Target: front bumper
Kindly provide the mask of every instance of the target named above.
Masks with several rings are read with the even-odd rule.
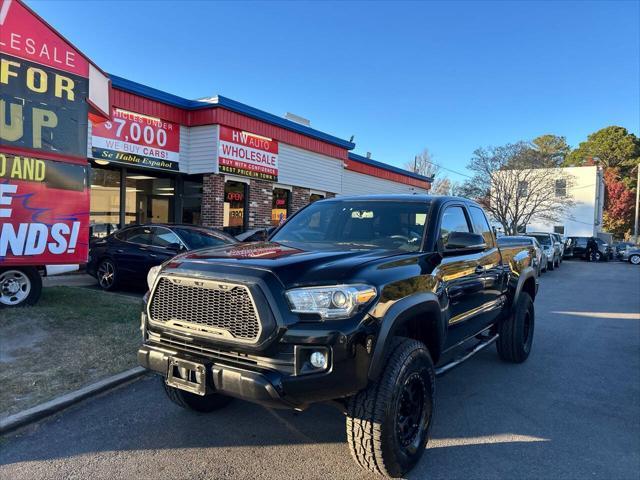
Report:
[[[257,354],[234,352],[226,346],[222,349],[211,344],[192,344],[184,343],[169,332],[147,332],[146,341],[138,351],[138,361],[141,366],[167,378],[171,363],[177,361],[191,362],[205,366],[205,393],[217,393],[249,401],[273,408],[290,408],[303,409],[312,403],[347,397],[366,387],[370,362],[370,342],[367,350],[367,334],[359,329],[353,332],[346,333],[327,330],[311,330],[307,328],[298,331],[294,328],[289,330],[270,351]],[[328,365],[323,369],[309,371],[306,362],[311,352],[320,350],[327,353]]]

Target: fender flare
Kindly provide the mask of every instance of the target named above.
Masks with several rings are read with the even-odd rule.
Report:
[[[535,291],[537,296],[538,285],[538,281],[533,268],[534,267],[528,266],[521,272],[518,278],[518,282],[516,286],[513,298],[511,305],[511,310],[515,309],[521,292],[526,281],[533,277],[535,285]]]
[[[432,292],[422,292],[403,298],[392,305],[383,317],[371,359],[368,376],[370,380],[376,380],[383,370],[387,353],[395,333],[400,325],[406,320],[420,314],[436,316],[438,337],[437,341],[440,349],[444,340],[445,333],[441,307],[437,296]]]

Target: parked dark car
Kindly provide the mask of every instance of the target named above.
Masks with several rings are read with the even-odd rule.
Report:
[[[89,260],[87,266],[87,272],[98,280],[100,287],[106,290],[112,290],[124,284],[143,287],[146,283],[146,276],[151,267],[158,265],[171,258],[180,252],[237,243],[233,237],[221,231],[190,225],[151,224],[130,226],[117,231],[106,238],[95,241],[90,245]]]
[[[565,258],[573,258],[586,259],[587,253],[587,246],[588,242],[591,237],[581,236],[571,236],[567,238],[567,243],[565,247]],[[613,259],[613,248],[601,239],[596,237],[595,240],[598,246],[598,249],[595,254],[595,261],[605,261]]]
[[[504,362],[523,363],[531,351],[535,325],[533,304],[537,290],[533,245],[498,247],[491,228],[480,205],[465,199],[445,196],[389,195],[385,196],[342,197],[314,202],[295,213],[265,242],[239,244],[184,253],[148,273],[149,291],[141,320],[144,343],[138,351],[139,364],[163,377],[163,389],[170,400],[184,408],[206,413],[225,407],[234,396],[270,407],[305,409],[312,403],[330,401],[343,410],[346,418],[346,438],[355,461],[369,472],[401,478],[424,454],[435,407],[435,378],[495,342]],[[505,381],[494,391],[497,402],[511,382]],[[501,375],[515,379],[517,374],[510,368]],[[465,398],[452,407],[464,408]],[[263,410],[255,408],[256,422]],[[215,417],[208,423],[215,432]],[[490,361],[483,366],[496,368]]]

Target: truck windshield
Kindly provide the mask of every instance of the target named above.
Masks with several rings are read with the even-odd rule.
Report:
[[[392,250],[415,251],[420,249],[429,208],[428,202],[407,201],[351,200],[340,201],[334,200],[325,202],[316,202],[309,206],[286,222],[274,235],[270,240],[284,244],[311,244],[318,249],[347,248],[379,248]]]

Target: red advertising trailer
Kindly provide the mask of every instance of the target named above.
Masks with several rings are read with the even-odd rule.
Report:
[[[33,304],[39,297],[41,289],[41,274],[54,265],[77,265],[87,262],[88,248],[89,192],[87,168],[88,113],[109,116],[109,82],[105,74],[38,16],[18,0],[0,0],[0,307]]]

